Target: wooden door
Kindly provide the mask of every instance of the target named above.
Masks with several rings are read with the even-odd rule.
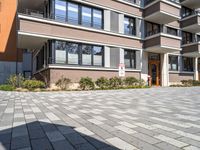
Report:
[[[150,81],[150,85],[153,86],[160,86],[160,61],[149,61],[149,69]]]

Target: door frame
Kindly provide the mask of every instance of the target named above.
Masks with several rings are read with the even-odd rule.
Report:
[[[148,65],[148,69],[149,67],[148,71],[151,78],[150,84],[151,84],[150,86],[152,86],[152,70],[152,65],[156,65],[156,69],[157,67],[156,72],[156,86],[160,86],[161,85],[160,82],[160,78],[161,80],[160,75],[161,77],[160,72],[161,72],[160,65],[160,60],[149,60]]]

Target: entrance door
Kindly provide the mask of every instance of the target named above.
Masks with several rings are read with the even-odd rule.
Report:
[[[160,61],[149,61],[149,74],[151,78],[151,83],[150,81],[151,86],[159,86],[160,84]]]

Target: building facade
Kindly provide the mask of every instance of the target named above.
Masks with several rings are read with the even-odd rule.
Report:
[[[63,76],[67,77],[76,82],[82,77],[88,76],[96,79],[103,76],[108,77],[118,76],[118,68],[119,64],[125,64],[126,70],[125,76],[132,76],[147,81],[151,76],[151,84],[159,86],[168,86],[172,84],[178,83],[182,80],[199,80],[200,62],[200,34],[200,16],[198,11],[200,4],[200,0],[115,0],[35,0],[31,2],[26,0],[10,0],[12,1],[1,0],[0,6],[1,26],[1,36],[4,40],[0,47],[0,74],[6,78],[4,71],[9,61],[12,61],[15,65],[16,72],[21,72],[26,76],[33,76],[38,79],[48,81],[49,85],[53,84]],[[4,22],[5,16],[9,12],[11,16],[6,16],[8,23]],[[10,42],[5,35],[13,37]],[[5,47],[6,43],[11,47]],[[11,27],[11,23],[16,25]],[[13,55],[13,59],[9,58]],[[10,34],[12,29],[13,34]]]

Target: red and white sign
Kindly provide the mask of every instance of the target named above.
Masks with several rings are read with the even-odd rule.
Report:
[[[123,63],[119,64],[119,77],[125,77],[125,64],[121,64]]]

